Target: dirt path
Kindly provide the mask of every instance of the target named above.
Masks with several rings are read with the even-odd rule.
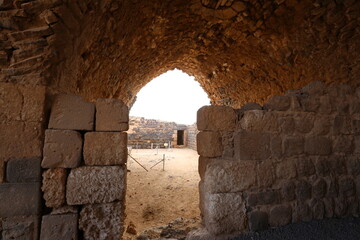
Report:
[[[157,226],[165,225],[179,218],[191,219],[195,219],[196,224],[198,223],[200,214],[199,210],[198,189],[199,176],[197,170],[198,160],[198,156],[197,152],[189,149],[151,149],[147,150],[143,149],[133,149],[130,154],[150,171],[148,173],[131,159],[128,160],[128,169],[129,169],[127,181],[126,212],[127,216],[126,221],[126,228],[131,221],[135,226],[138,235],[146,229]],[[162,171],[163,165],[161,163],[151,169],[149,169],[163,158],[163,154],[165,154],[165,171]],[[136,236],[125,232],[124,239],[136,239]]]

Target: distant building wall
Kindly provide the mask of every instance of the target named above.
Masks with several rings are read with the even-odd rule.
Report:
[[[164,143],[171,144],[171,147],[187,147],[187,126],[173,122],[167,122],[158,120],[150,119],[146,119],[142,117],[130,117],[129,129],[128,134],[128,145],[134,148],[145,149],[156,148],[157,146],[160,148],[165,148]],[[182,141],[178,141],[178,136],[183,136]],[[184,132],[177,133],[182,130]],[[180,143],[181,145],[177,144]]]

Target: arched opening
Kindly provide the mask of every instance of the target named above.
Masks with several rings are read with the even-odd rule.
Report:
[[[170,237],[177,238],[185,237],[188,232],[199,225],[200,219],[198,184],[200,180],[198,172],[198,155],[196,149],[196,112],[202,105],[209,105],[210,101],[204,91],[194,79],[178,69],[174,69],[163,74],[153,80],[140,90],[130,111],[130,121],[128,135],[128,147],[129,151],[127,183],[126,212],[127,218],[126,223],[125,239],[134,239],[140,235],[149,239],[157,239],[161,237]]]

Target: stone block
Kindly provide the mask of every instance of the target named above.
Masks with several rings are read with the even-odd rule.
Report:
[[[352,126],[351,119],[347,117],[343,116],[336,116],[334,119],[333,126],[333,134],[336,135],[342,134],[346,135],[351,134],[352,130]]]
[[[324,116],[320,117],[317,117],[314,121],[314,126],[312,132],[313,135],[316,136],[320,136],[327,135],[332,127],[333,121],[330,117]]]
[[[252,161],[244,161],[238,162],[223,160],[215,161],[209,164],[208,164],[204,179],[204,185],[207,192],[212,193],[237,192],[245,190],[255,185],[256,181],[256,163]]]
[[[313,214],[308,204],[304,201],[296,201],[293,206],[293,212],[292,219],[293,223],[297,223],[302,221],[305,222],[309,221],[313,219]]]
[[[234,232],[244,232],[247,228],[247,224],[245,203],[240,193],[222,193],[218,194],[206,194],[205,199],[206,204],[205,207],[205,211],[203,219],[206,229],[212,234],[217,235],[224,234],[228,234]]]
[[[320,97],[316,96],[302,96],[298,98],[302,107],[303,111],[308,112],[318,112],[318,111],[320,107]]]
[[[117,99],[97,99],[96,104],[96,131],[127,131],[129,127],[129,109],[121,100]]]
[[[281,179],[291,179],[296,177],[296,168],[295,161],[292,160],[294,159],[290,159],[288,160],[284,160],[278,163],[276,169],[276,176]]]
[[[303,153],[304,151],[304,140],[302,137],[298,136],[294,136],[290,137],[285,137],[283,141],[283,152],[285,156],[290,156],[299,155]]]
[[[112,202],[116,200],[123,200],[126,186],[126,167],[124,166],[89,167],[85,166],[71,170],[70,174],[67,179],[66,194],[67,203],[70,205],[79,205],[91,203],[105,203]]]
[[[30,215],[32,216],[24,216],[8,217],[0,219],[0,238],[6,240],[10,239],[29,240],[38,240],[39,238],[38,229],[39,231],[39,217],[35,215]]]
[[[236,133],[234,137],[235,159],[240,160],[265,160],[270,157],[270,134],[266,133],[256,132],[241,131],[241,132]]]
[[[111,203],[88,205],[84,206],[80,213],[79,224],[79,229],[84,230],[84,239],[93,240],[120,239],[122,239],[122,235],[124,231],[124,217],[125,219],[124,208],[125,206],[123,202],[115,202]]]
[[[330,218],[334,216],[334,202],[332,198],[325,198],[323,199],[324,207],[324,211],[325,209],[324,215],[326,218]]]
[[[305,143],[305,152],[310,155],[330,155],[332,151],[332,142],[329,138],[320,136],[321,137],[310,137],[306,138]]]
[[[261,110],[250,110],[242,113],[242,116],[239,122],[240,127],[244,130],[251,131],[260,131],[273,132],[277,132],[278,130],[278,125],[277,114],[273,112],[268,112]]]
[[[236,125],[237,115],[234,110],[230,107],[224,106],[204,106],[198,110],[197,115],[197,127],[199,131],[207,131],[205,130],[214,131],[229,131],[234,130]]]
[[[45,93],[45,88],[38,86],[25,86],[6,83],[0,83],[0,120],[7,121],[21,121],[42,122],[44,117]]]
[[[354,136],[354,153],[356,154],[360,154],[360,135],[358,136]]]
[[[242,106],[239,110],[243,112],[250,110],[262,110],[262,106],[257,103],[251,102],[252,103],[248,103]]]
[[[38,215],[40,212],[41,199],[40,192],[40,183],[6,183],[0,185],[0,217],[17,216]]]
[[[320,178],[314,182],[312,190],[312,196],[315,198],[320,199],[324,197],[326,193],[327,185],[324,179]]]
[[[267,190],[269,191],[257,192],[251,192],[247,193],[246,201],[247,201],[248,206],[253,207],[261,205],[273,205],[279,203],[281,198],[280,192],[275,190]]]
[[[324,204],[321,200],[317,199],[311,199],[309,203],[309,206],[313,214],[313,219],[323,219],[325,214],[325,209]]]
[[[325,177],[323,176],[328,176],[330,173],[330,164],[329,160],[325,157],[318,157],[314,159],[314,163],[316,171],[316,173],[320,176]]]
[[[294,118],[290,117],[281,117],[283,118],[279,118],[278,121],[280,131],[282,134],[291,135],[295,130],[295,123]]]
[[[251,212],[250,213],[248,218],[249,226],[249,230],[254,232],[255,231],[261,231],[269,228],[269,223],[268,214],[265,212],[256,210]]]
[[[334,212],[337,217],[344,217],[346,216],[348,204],[347,203],[346,197],[342,196],[335,198],[334,199]]]
[[[52,169],[46,170],[43,174],[43,180],[42,191],[44,192],[43,197],[45,199],[45,203],[47,207],[57,208],[65,204],[65,187],[67,174],[66,169],[60,168],[54,168],[56,169]]]
[[[122,164],[127,162],[127,133],[121,132],[90,132],[85,134],[84,147],[84,160],[86,165],[117,165]]]
[[[198,171],[201,179],[203,179],[205,177],[205,173],[207,168],[207,165],[214,161],[216,161],[216,160],[209,158],[205,157],[201,157],[200,155],[198,163]]]
[[[339,195],[342,196],[346,197],[350,197],[355,195],[355,187],[353,179],[350,177],[340,177],[338,180],[339,191]]]
[[[77,227],[78,219],[78,214],[64,214],[62,215],[46,215],[42,217],[40,240],[49,240],[47,239],[56,240],[63,240],[67,239],[76,240],[78,239]]]
[[[285,111],[289,109],[291,104],[291,100],[290,97],[286,96],[273,96],[268,102],[264,104],[264,109],[276,111]]]
[[[282,198],[285,201],[291,201],[295,199],[295,185],[293,181],[289,180],[284,180],[283,182],[282,180],[280,187],[281,185],[281,190],[280,190]]]
[[[46,130],[45,135],[45,141],[44,145],[42,167],[45,168],[55,168],[59,167],[66,168],[74,168],[80,165],[82,153],[82,137],[80,133],[75,131],[67,130]]]
[[[272,207],[269,214],[269,222],[271,227],[277,227],[286,225],[290,223],[292,219],[292,210],[291,206],[287,205],[279,205]]]
[[[271,155],[272,157],[280,159],[281,158],[283,154],[282,149],[282,138],[279,136],[272,136],[270,142]]]
[[[64,205],[62,206],[57,208],[53,208],[53,209],[50,214],[53,215],[69,214],[70,213],[77,214],[78,212],[78,207],[76,206],[72,206]]]
[[[304,115],[297,116],[295,119],[295,127],[297,132],[305,134],[311,132],[314,126],[315,116],[311,114],[302,114]]]
[[[41,165],[40,167],[41,159],[39,158],[32,158],[30,159],[14,159],[7,162],[6,173],[6,181],[10,183],[32,182],[40,182],[41,180]]]
[[[200,156],[207,157],[217,157],[222,156],[223,148],[222,143],[222,139],[220,133],[216,132],[199,132],[197,136],[197,147],[198,153]]]
[[[42,158],[43,138],[43,128],[41,123],[37,122],[27,122],[13,121],[11,122],[0,122],[0,159],[10,159],[15,158],[19,159],[24,158]]]
[[[80,96],[60,94],[61,95],[57,95],[53,103],[49,123],[49,128],[52,129],[78,130],[83,130],[92,131],[94,128],[95,104],[84,101]]]
[[[349,156],[346,162],[347,170],[348,173],[352,175],[360,175],[360,158],[355,156]]]
[[[273,162],[269,160],[265,160],[267,161],[262,161],[258,163],[256,173],[258,186],[264,188],[271,187],[274,182],[276,178],[276,175],[275,170],[273,164]]]
[[[330,177],[326,177],[324,180],[326,181],[327,185],[327,190],[326,197],[337,197],[338,195],[338,185],[336,179]]]
[[[351,154],[352,153],[354,148],[353,141],[353,137],[351,136],[338,136],[334,139],[333,146],[333,151],[339,153]]]
[[[312,187],[308,182],[304,180],[301,180],[296,183],[296,199],[301,201],[306,200],[311,198],[312,191]]]
[[[296,166],[297,172],[299,177],[310,176],[314,174],[315,174],[315,169],[314,164],[313,164],[311,159],[306,157],[298,157],[300,158],[296,158]]]

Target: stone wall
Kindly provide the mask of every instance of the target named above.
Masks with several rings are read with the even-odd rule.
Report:
[[[38,239],[41,214],[41,170],[40,166],[42,154],[43,138],[43,127],[45,119],[45,88],[43,87],[16,85],[9,83],[0,83],[0,227],[0,239]]]
[[[127,135],[124,131],[128,130],[128,109],[120,100],[108,99],[98,99],[95,104],[84,101],[81,97],[73,95],[57,95],[52,106],[48,128],[45,132],[45,140],[41,165],[44,169],[42,176],[42,191],[46,207],[51,211],[42,217],[40,239],[77,239],[80,235],[86,239],[120,239],[124,230],[126,177],[127,147]]]
[[[171,144],[171,147],[186,147],[186,136],[184,136],[184,145],[177,145],[177,130],[184,130],[185,135],[186,133],[187,126],[173,122],[169,122],[151,119],[146,119],[142,117],[130,117],[128,136],[128,143],[130,147],[142,149],[147,149],[159,147],[160,148],[165,148],[164,143]]]
[[[210,235],[219,235],[241,233],[282,226],[290,223],[335,217],[359,216],[360,178],[360,90],[346,85],[328,86],[320,82],[314,82],[301,89],[290,91],[285,96],[274,96],[263,106],[256,104],[248,104],[236,110],[229,107],[207,106],[199,109],[197,124],[200,132],[197,137],[197,144],[200,157],[199,161],[201,206],[203,222]]]
[[[199,132],[196,124],[191,125],[187,126],[187,147],[191,149],[196,151],[197,149],[196,141],[196,137]]]

